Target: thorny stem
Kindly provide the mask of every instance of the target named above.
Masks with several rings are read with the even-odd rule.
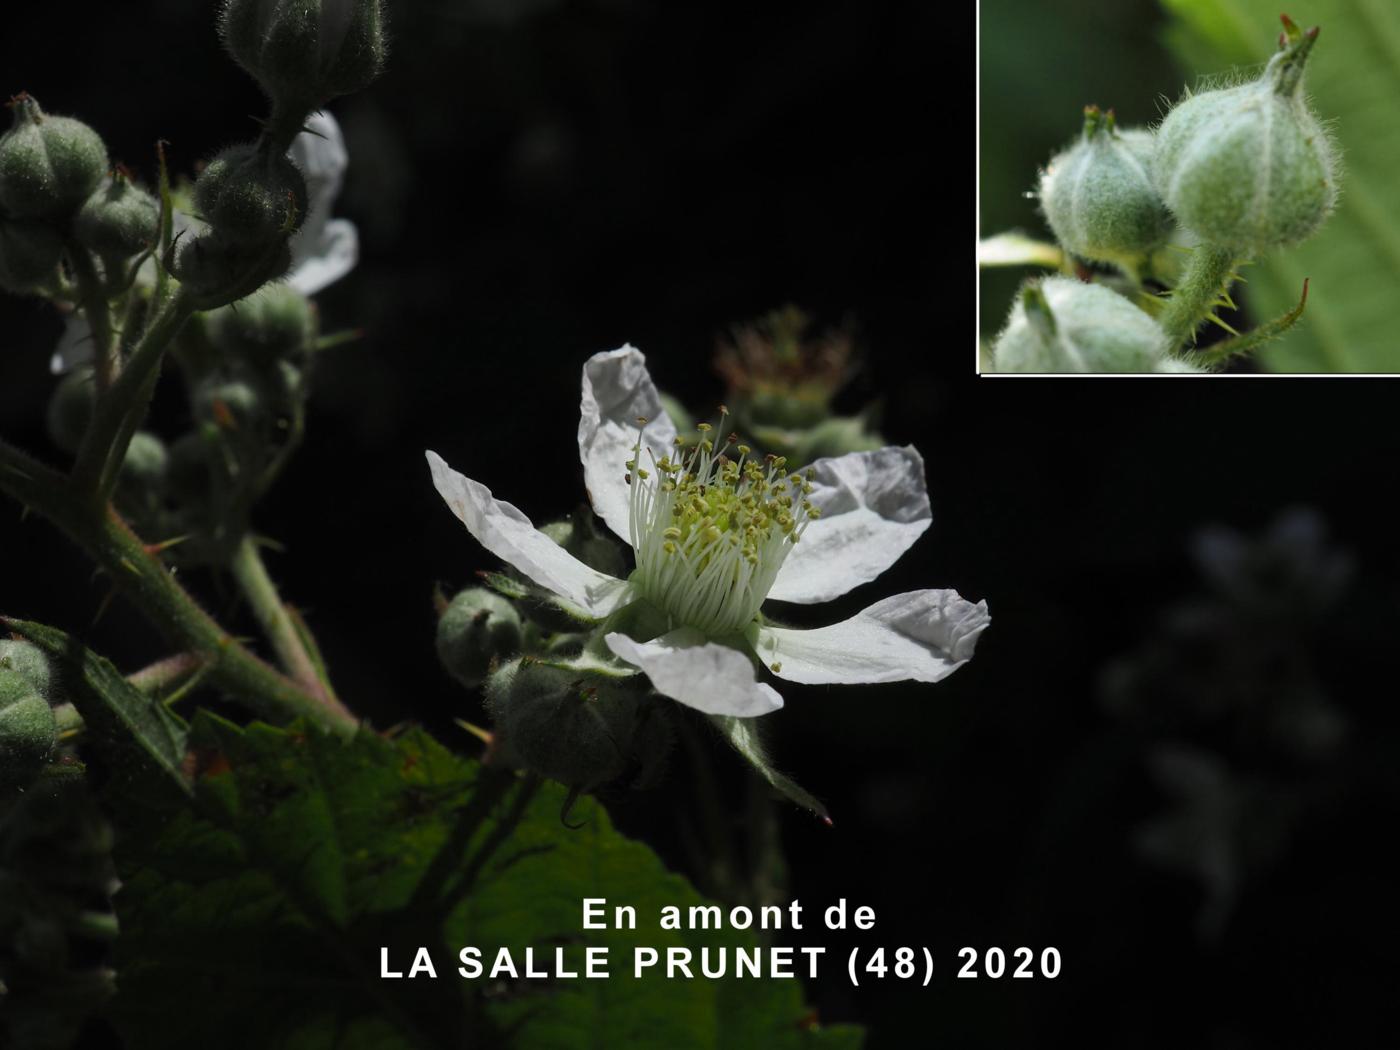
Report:
[[[1209,316],[1226,286],[1238,260],[1234,254],[1222,248],[1203,244],[1194,250],[1184,277],[1174,290],[1159,320],[1174,349],[1179,348],[1192,339],[1199,324]]]
[[[145,415],[165,351],[194,310],[194,306],[181,290],[157,307],[141,338],[133,349],[124,369],[98,401],[92,421],[84,438],[73,473],[73,486],[79,492],[90,495],[100,506],[109,495],[132,435]]]
[[[141,541],[109,505],[95,514],[89,501],[60,474],[0,440],[0,489],[50,520],[92,558],[174,647],[199,654],[209,662],[211,682],[228,692],[260,716],[276,722],[301,717],[348,737],[356,731],[356,722],[341,706],[332,707],[265,663],[225,631],[178,582],[156,554]]]
[[[95,377],[99,393],[104,395],[111,386],[117,373],[109,304],[91,255],[86,248],[76,243],[70,243],[68,252],[84,314],[90,328],[94,351]]]
[[[280,597],[263,561],[256,542],[251,536],[245,536],[238,545],[230,562],[230,569],[244,597],[277,656],[280,666],[307,692],[320,697],[326,706],[348,718],[348,712],[335,696],[304,643],[302,634]]]

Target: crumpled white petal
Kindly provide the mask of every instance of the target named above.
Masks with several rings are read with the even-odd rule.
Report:
[[[638,440],[638,417],[649,420],[643,432],[644,446],[650,448],[658,459],[671,451],[676,432],[646,368],[644,355],[629,344],[616,350],[595,354],[584,364],[578,442],[586,488],[594,510],[618,536],[629,542],[629,489],[625,479],[626,465]],[[649,470],[645,453],[640,466]]]
[[[487,488],[454,470],[433,451],[426,453],[436,490],[482,546],[523,573],[537,584],[566,599],[590,614],[601,618],[631,599],[631,590],[625,582],[597,571],[575,558],[547,536],[535,529],[527,517],[513,505],[496,500]]]
[[[608,647],[620,658],[642,669],[658,692],[706,714],[729,715],[746,718],[766,714],[783,707],[782,698],[773,688],[756,680],[754,668],[747,655],[734,648],[707,641],[702,633],[692,628],[680,628],[647,642],[638,642],[624,634],[613,632],[604,636]]]
[[[809,631],[757,625],[748,632],[755,651],[779,678],[806,684],[843,683],[880,683],[911,679],[922,682],[937,682],[971,659],[978,637],[991,621],[985,601],[970,603],[952,590],[931,589],[904,593],[882,600],[840,623]]]
[[[302,226],[290,241],[293,266],[286,282],[304,295],[313,295],[348,273],[358,261],[358,233],[348,220],[331,220],[331,211],[340,191],[348,164],[348,154],[339,125],[328,111],[319,111],[308,116],[304,131],[294,139],[288,155],[306,177],[308,192],[308,213]]]
[[[66,373],[79,365],[93,361],[94,349],[91,329],[85,318],[80,314],[74,313],[65,317],[63,329],[55,346],[50,363],[50,372],[56,375]]]
[[[358,262],[359,254],[358,232],[353,223],[344,219],[331,219],[321,227],[319,238],[314,245],[307,243],[307,232],[304,228],[295,236],[301,243],[293,245],[294,267],[285,279],[287,284],[305,296],[312,296],[349,273]],[[308,253],[301,257],[296,254],[300,251]]]
[[[790,551],[768,596],[772,599],[807,604],[831,600],[877,577],[903,554],[928,527],[932,519],[921,456],[913,446],[851,453],[839,457],[819,459],[800,472],[812,474],[813,491],[809,498],[823,515],[808,525],[799,542]]]

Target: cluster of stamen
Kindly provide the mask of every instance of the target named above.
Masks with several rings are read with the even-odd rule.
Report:
[[[701,440],[690,448],[678,436],[675,450],[658,460],[650,448],[643,449],[641,434],[626,467],[630,493],[630,538],[636,557],[636,583],[643,595],[680,625],[693,626],[713,636],[739,631],[754,619],[792,545],[821,513],[808,499],[813,487],[807,478],[787,472],[785,458],[771,455],[759,459],[731,433],[721,441],[710,424],[700,424]]]

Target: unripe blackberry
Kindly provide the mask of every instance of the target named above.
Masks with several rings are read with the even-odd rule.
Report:
[[[1176,223],[1157,192],[1150,173],[1154,149],[1153,135],[1145,129],[1117,129],[1112,110],[1102,114],[1096,106],[1085,110],[1085,126],[1080,140],[1052,159],[1040,178],[1039,196],[1045,216],[1061,245],[1074,255],[1087,260],[1124,263],[1133,262],[1156,250],[1169,238]]]
[[[386,55],[382,0],[227,0],[220,14],[219,34],[235,60],[256,80],[275,103],[308,112],[335,97],[361,90],[377,77],[382,70]]]
[[[283,155],[261,150],[254,144],[243,144],[227,148],[209,161],[194,184],[194,202],[202,217],[215,232],[238,244],[266,244],[291,235],[304,221],[308,206],[306,182],[300,171]]]
[[[486,701],[506,753],[534,772],[572,787],[587,788],[619,777],[631,763],[642,695],[612,679],[520,658],[496,670],[487,681]]]
[[[493,662],[518,653],[522,642],[522,623],[518,612],[506,598],[483,588],[470,588],[457,594],[437,622],[436,649],[443,666],[458,682],[471,689],[479,687],[485,680]]]
[[[1151,372],[1167,355],[1166,337],[1155,321],[1125,298],[1100,285],[1088,284],[1069,278],[1053,277],[1025,285],[993,349],[994,368],[1001,372]]]
[[[108,166],[108,156],[99,134],[78,119],[45,115],[35,100],[24,94],[8,103],[13,112],[12,128],[0,137],[0,209],[16,219],[56,219],[66,217],[78,209],[98,185]]]
[[[0,289],[16,294],[26,294],[41,285],[57,272],[63,248],[61,236],[49,225],[33,221],[7,221],[0,218]]]
[[[1187,99],[1171,110],[1158,130],[1154,174],[1162,196],[1179,220],[1206,242],[1242,256],[1253,256],[1301,241],[1317,229],[1333,209],[1337,196],[1336,161],[1327,134],[1310,111],[1301,89],[1303,67],[1317,36],[1316,28],[1302,34],[1285,18],[1286,33],[1282,50],[1272,58],[1258,79],[1235,87],[1201,93]]]
[[[118,170],[86,200],[75,221],[74,232],[79,242],[99,255],[106,261],[128,259],[150,248],[156,240],[160,213],[159,204],[151,194],[133,184],[124,172]]]

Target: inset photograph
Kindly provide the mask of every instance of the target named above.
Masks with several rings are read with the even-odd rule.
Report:
[[[1389,318],[1400,275],[1400,184],[1389,174],[1400,149],[1400,120],[1391,101],[1400,66],[1400,6],[1325,0],[1298,4],[1282,15],[1275,0],[1096,0],[1051,8],[1027,0],[984,0],[979,9],[979,374],[1109,373],[1147,375],[1386,374],[1400,371],[1400,344]]]

